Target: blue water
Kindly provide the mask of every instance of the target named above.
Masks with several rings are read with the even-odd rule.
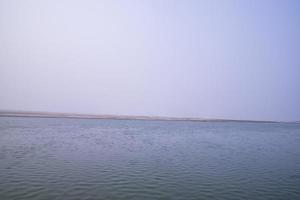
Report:
[[[27,199],[71,200],[78,199],[131,199],[181,199],[185,200],[212,199],[300,199],[300,124],[294,123],[253,123],[219,122],[150,121],[130,120],[104,120],[49,118],[30,118],[0,117],[0,200]]]

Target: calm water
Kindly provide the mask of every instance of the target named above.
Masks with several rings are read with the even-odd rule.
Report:
[[[0,117],[0,200],[27,199],[71,200],[80,199],[175,199],[272,199],[285,199],[289,200],[300,199],[300,124],[284,123],[238,123],[178,122],[121,120],[103,120],[39,118],[10,118]]]

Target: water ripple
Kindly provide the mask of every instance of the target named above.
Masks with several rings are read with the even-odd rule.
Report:
[[[37,118],[8,118],[0,117],[0,199],[67,199],[173,199],[263,199],[300,199],[300,193],[300,126],[293,124],[219,123],[206,123],[118,120],[43,119]]]

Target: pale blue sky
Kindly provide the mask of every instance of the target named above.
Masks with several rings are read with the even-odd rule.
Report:
[[[107,114],[146,115],[267,120],[300,120],[300,3],[296,0],[235,1],[231,0],[208,1],[126,0],[115,1],[81,0],[0,0],[0,109]]]

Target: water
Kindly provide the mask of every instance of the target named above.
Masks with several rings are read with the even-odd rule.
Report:
[[[45,118],[26,118],[0,117],[0,200],[27,199],[49,200],[102,199],[182,199],[186,200],[203,199],[300,199],[300,124],[286,123],[242,123],[220,122],[182,122],[123,120],[101,120],[79,119]]]

